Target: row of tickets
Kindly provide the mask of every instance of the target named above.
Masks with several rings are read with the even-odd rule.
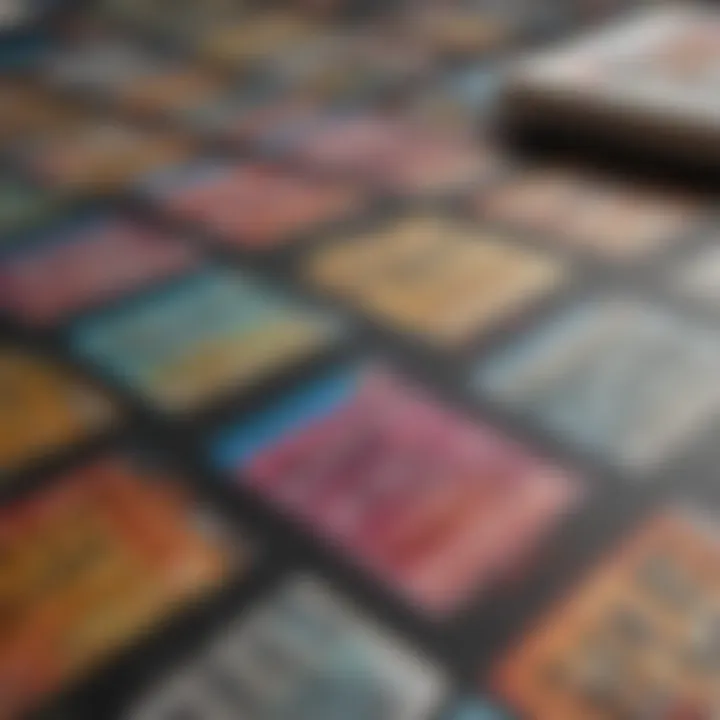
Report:
[[[349,718],[366,720],[440,717],[455,720],[498,720],[508,717],[607,720],[622,717],[644,717],[662,720],[689,718],[712,720],[718,713],[720,591],[715,577],[720,547],[718,522],[687,508],[678,507],[659,512],[623,543],[567,598],[563,600],[508,652],[491,673],[489,688],[505,702],[503,711],[475,702],[457,705],[449,714],[431,715],[443,679],[424,658],[393,637],[360,619],[356,610],[310,577],[297,578],[285,584],[275,595],[212,641],[188,665],[177,669],[133,707],[128,717],[139,720],[167,720],[183,708],[194,718],[291,718],[326,719]]]
[[[489,226],[499,230],[502,239],[531,238],[551,251],[565,251],[610,263],[636,264],[703,234],[711,219],[709,203],[662,188],[626,183],[567,169],[533,167],[514,171],[474,192],[466,206],[472,220],[465,224],[449,219],[410,216],[406,222],[390,223],[353,240],[357,255],[373,253],[379,266],[397,250],[373,251],[377,246],[403,246],[405,254],[417,256],[430,251],[430,237],[435,234],[435,245],[454,255],[467,242],[479,245]],[[210,245],[247,252],[269,252],[300,242],[326,229],[342,240],[341,224],[366,214],[371,208],[370,196],[356,184],[310,176],[274,163],[209,161],[202,159],[154,172],[142,182],[140,193],[158,213],[182,230],[200,232]],[[146,234],[104,227],[72,227],[73,214],[65,196],[7,176],[0,178],[0,248],[21,247],[34,238],[53,240],[92,238],[111,235],[114,246],[135,241],[137,253]],[[51,222],[67,218],[68,231],[38,232]],[[442,182],[437,162],[430,163],[434,183]],[[339,143],[338,152],[359,152],[356,145]],[[338,255],[350,258],[352,250],[337,250]],[[317,262],[329,265],[337,264],[328,258]],[[62,252],[63,244],[57,243],[58,252]],[[417,236],[415,241],[402,238]]]
[[[495,49],[536,22],[541,14],[528,2],[476,2],[452,3],[418,2],[412,12],[401,3],[360,3],[349,1],[325,3],[325,9],[354,17],[355,23],[328,23],[322,13],[310,14],[314,3],[298,2],[252,10],[249,4],[223,2],[186,4],[180,13],[163,2],[142,3],[123,0],[109,0],[101,4],[107,16],[125,18],[146,33],[172,40],[201,60],[236,70],[246,70],[251,67],[283,66],[283,55],[293,61],[323,53],[322,57],[342,67],[361,70],[369,64],[368,45],[390,65],[401,47],[405,55],[412,53],[425,63],[449,57],[473,57]],[[345,37],[347,48],[333,47],[330,55],[327,46]]]
[[[390,43],[372,33],[353,34],[347,31],[320,38],[301,53],[283,53],[275,59],[272,71],[250,76],[229,77],[187,58],[169,57],[125,37],[107,31],[57,48],[43,64],[44,78],[51,87],[67,90],[108,103],[115,109],[135,118],[169,120],[179,126],[200,134],[220,137],[229,144],[241,145],[251,139],[255,143],[279,136],[282,130],[310,120],[320,109],[356,106],[390,94],[393,88],[411,84],[419,86],[400,95],[401,106],[407,116],[430,121],[437,127],[448,126],[469,131],[485,117],[499,90],[499,77],[482,57],[427,87],[420,77],[430,70],[426,57],[409,47]]]
[[[491,147],[484,147],[464,134],[451,134],[411,119],[358,110],[331,113],[325,105],[294,98],[282,89],[275,94],[251,89],[212,104],[202,97],[197,101],[208,121],[207,132],[259,145],[311,167],[391,193],[418,194],[456,191],[497,175],[504,164]],[[193,149],[184,133],[150,131],[124,121],[80,112],[53,94],[38,87],[26,87],[9,81],[0,86],[0,102],[9,107],[0,127],[2,136],[23,138],[21,157],[37,176],[63,189],[106,190],[138,184],[145,188],[147,176],[167,167],[181,165]],[[691,200],[641,187],[616,187],[597,178],[576,177],[574,173],[552,168],[520,176],[477,200],[479,214],[503,222],[519,223],[525,230],[563,237],[570,243],[612,256],[647,252],[683,229],[698,211]],[[203,182],[205,167],[192,164],[180,168],[175,182],[192,187]],[[211,204],[209,224],[233,232],[232,222]],[[243,181],[228,167],[225,183],[243,193]],[[163,102],[164,94],[149,88],[147,95],[156,102]],[[607,226],[612,212],[623,216],[623,222]],[[192,82],[188,79],[176,82],[184,92]],[[185,129],[198,129],[196,122],[180,123]],[[165,78],[157,81],[163,88],[175,86]],[[343,205],[341,199],[329,198],[327,203]],[[567,225],[563,222],[567,211],[573,215]]]
[[[380,365],[360,365],[313,378],[253,415],[217,429],[208,440],[207,451],[213,463],[231,479],[315,533],[322,540],[425,612],[446,616],[485,589],[512,581],[536,548],[558,528],[562,519],[582,505],[587,482],[535,454],[528,448]],[[611,458],[641,478],[653,465],[710,423],[720,401],[714,378],[719,341],[654,310],[615,299],[567,310],[546,329],[480,364],[470,387],[526,412],[533,421],[604,460]],[[37,455],[83,440],[113,422],[113,408],[99,391],[40,359],[7,347],[1,356],[3,388],[1,457],[5,477]],[[138,358],[120,367],[119,352],[100,331],[87,341],[96,343],[98,363],[112,359],[120,377],[170,408],[184,407],[212,380],[217,388],[230,377],[246,382],[251,365],[269,345],[251,333],[253,353],[241,352],[242,361],[205,362],[214,341],[200,352],[198,363],[151,365],[178,342],[155,329],[172,327],[164,305],[158,306],[148,328],[126,328],[116,310],[111,316],[133,339]],[[281,333],[282,349],[268,319],[275,350],[285,361],[298,350],[294,325]],[[211,333],[212,304],[198,326]],[[208,293],[206,277],[192,280]],[[268,359],[258,365],[266,373]]]
[[[398,43],[366,32],[361,39],[344,35],[303,43],[272,80],[233,82],[186,59],[168,58],[123,38],[109,38],[101,32],[56,52],[47,60],[46,80],[58,88],[94,91],[112,100],[115,106],[140,115],[170,115],[186,130],[205,130],[264,144],[316,162],[356,172],[363,171],[369,179],[402,191],[423,189],[439,173],[441,190],[477,171],[477,164],[484,165],[483,151],[471,142],[455,143],[452,136],[439,138],[407,121],[387,122],[354,110],[335,127],[338,106],[348,108],[342,92],[343,78],[314,77],[342,65],[335,57],[340,51],[365,59],[366,64],[381,57],[379,68],[369,69],[360,85],[394,74],[411,80],[424,66],[410,47],[408,54],[400,52]],[[174,162],[191,152],[183,133],[149,132],[108,117],[91,117],[56,96],[45,97],[41,87],[3,81],[0,103],[8,106],[0,130],[13,129],[25,139],[22,153],[34,170],[47,180],[73,187],[114,188],[168,162]],[[266,18],[262,13],[234,28],[223,26],[229,49],[253,54],[253,40],[275,34],[281,46],[304,25],[270,13]],[[337,157],[333,149],[339,145],[345,155],[352,144],[361,143],[353,158]],[[712,34],[708,30],[696,46],[712,48]],[[492,85],[490,74],[480,71],[480,86]],[[444,26],[432,12],[427,27]],[[359,75],[353,68],[343,73],[346,81]],[[373,155],[373,167],[365,168],[361,160]],[[677,52],[694,44],[684,39]],[[461,115],[459,102],[449,101]],[[328,88],[326,93],[314,91],[317,86]],[[256,21],[266,32],[253,28]],[[297,75],[309,75],[302,83]],[[459,23],[468,32],[468,22]],[[475,92],[460,91],[461,97]]]
[[[163,0],[140,2],[136,0],[105,0],[100,6],[106,17],[123,18],[149,34],[170,39],[194,52],[198,58],[238,69],[271,61],[279,56],[288,55],[293,60],[315,50],[330,35],[350,29],[371,30],[385,40],[376,51],[391,55],[397,47],[410,47],[437,61],[465,59],[495,51],[520,38],[526,38],[552,27],[597,20],[624,8],[642,5],[648,0],[553,0],[540,4],[525,0],[424,0],[411,3],[394,1],[382,3],[333,0],[319,5],[305,0],[292,0],[259,7],[251,2],[220,0],[203,3],[186,3],[181,10]],[[344,56],[336,53],[332,58],[340,62]]]
[[[709,210],[702,202],[645,187],[628,187],[573,172],[533,171],[519,172],[478,192],[472,200],[475,221],[464,223],[440,216],[402,218],[314,255],[309,273],[320,286],[361,293],[357,302],[375,304],[369,296],[383,293],[374,273],[364,291],[361,274],[352,271],[364,256],[372,256],[377,274],[394,274],[393,267],[418,266],[415,280],[408,274],[408,287],[398,286],[392,277],[393,297],[378,301],[380,313],[406,313],[405,307],[422,304],[416,298],[430,294],[430,287],[462,284],[461,273],[478,282],[484,271],[506,278],[506,295],[494,286],[477,289],[478,303],[504,306],[556,284],[563,272],[549,259],[517,248],[512,240],[529,238],[547,246],[548,251],[568,250],[613,262],[642,260],[701,235],[709,219]],[[249,252],[275,250],[303,240],[323,228],[331,228],[360,215],[368,206],[367,199],[357,187],[306,177],[272,164],[245,163],[230,165],[201,161],[155,174],[145,182],[143,192],[158,212],[178,225],[177,235],[189,229],[202,233],[209,245]],[[0,185],[0,221],[5,231],[0,263],[8,269],[9,299],[29,292],[21,286],[47,270],[61,277],[77,275],[81,265],[102,275],[101,262],[85,262],[92,244],[98,256],[118,258],[127,247],[137,259],[138,281],[174,273],[190,264],[190,251],[153,238],[145,228],[109,223],[73,222],[73,212],[64,227],[47,232],[29,232],[35,226],[58,216],[60,197],[6,177]],[[481,310],[473,311],[473,287],[466,298],[448,299],[451,308],[461,299],[466,306],[469,334],[482,324]],[[134,269],[129,259],[117,267],[118,278],[98,280],[100,285],[130,284]],[[448,260],[446,269],[430,262],[422,273],[422,257],[440,253]],[[435,312],[448,315],[447,303],[439,298]],[[87,288],[84,293],[102,295],[102,289]],[[58,314],[65,314],[65,302],[59,302]],[[497,230],[497,238],[490,237],[488,226]],[[84,302],[79,296],[69,309]],[[333,234],[343,239],[338,227]]]
[[[692,436],[717,413],[720,394],[714,379],[720,339],[713,333],[641,302],[611,298],[584,301],[480,362],[471,384],[477,394],[493,396],[572,442],[640,472]],[[339,332],[335,323],[321,315],[305,314],[245,276],[219,271],[197,274],[160,292],[81,321],[70,333],[77,352],[113,379],[161,411],[187,411],[231,388],[251,384],[262,376],[315,352]],[[10,470],[39,450],[76,440],[111,421],[110,404],[81,380],[39,359],[8,346],[3,352],[3,466]],[[381,438],[393,448],[393,462],[408,472],[416,463],[430,471],[426,451],[447,469],[455,455],[464,456],[461,427],[467,429],[472,446],[472,424],[465,426],[459,418],[452,437],[438,445],[428,440],[452,422],[446,413],[427,416],[429,438],[424,438],[421,427],[403,459],[394,458],[393,425],[407,443],[409,430],[423,415],[412,401],[404,412],[404,395],[391,392],[393,386],[379,381],[380,391],[350,378],[324,381],[309,397],[310,417],[318,423],[323,412],[334,413],[358,393],[361,411],[349,412],[348,439],[341,437],[339,419],[333,416],[333,443],[337,444],[338,458],[327,454],[328,439],[322,438],[318,460],[293,456],[286,461],[301,463],[296,471],[282,463],[267,487],[285,497],[277,483],[292,477],[293,492],[301,492],[294,476],[306,462],[324,464],[331,475],[357,460],[349,439],[369,452]],[[274,416],[270,410],[250,424],[268,432]],[[278,410],[279,423],[288,425],[289,410]],[[380,416],[387,424],[378,429],[372,427]],[[308,419],[300,412],[296,422],[302,427]],[[290,409],[300,401],[287,400]]]
[[[339,228],[368,209],[367,197],[356,187],[304,176],[273,164],[243,163],[234,166],[202,161],[159,173],[145,183],[144,191],[153,208],[178,227],[168,238],[136,222],[70,209],[64,197],[6,176],[0,180],[0,264],[7,305],[30,323],[50,323],[127,287],[179,273],[201,260],[183,239],[188,234],[201,233],[208,246],[253,253],[276,251],[293,245],[304,246],[317,232],[337,239],[336,244],[311,255],[305,264],[310,281],[339,295],[353,294],[355,304],[377,306],[376,313],[404,316],[427,301],[439,316],[435,323],[427,316],[425,332],[443,339],[443,319],[466,305],[464,326],[457,329],[458,340],[481,329],[484,303],[491,317],[497,308],[512,305],[557,285],[566,271],[549,256],[565,251],[614,263],[641,262],[709,234],[710,209],[702,202],[646,187],[626,187],[573,172],[521,171],[478,192],[471,203],[474,220],[465,222],[440,214],[402,216],[349,236]],[[713,265],[690,259],[680,273],[688,293],[712,295]],[[447,286],[463,286],[463,273],[472,287],[455,297],[442,298]],[[516,246],[527,238],[549,251],[533,253]],[[503,278],[505,290],[481,282],[485,273]],[[50,281],[45,292],[34,291],[52,278],[63,287],[56,289]],[[356,266],[373,271],[366,284]],[[442,254],[445,266],[422,259]],[[47,292],[46,309],[28,307],[42,302]],[[409,318],[396,324],[420,325]],[[382,288],[384,275],[390,284],[385,293]],[[693,267],[707,266],[705,276]],[[441,295],[431,299],[433,286]],[[111,268],[102,267],[110,257]],[[404,268],[418,267],[412,274]]]
[[[469,134],[407,114],[355,108],[340,109],[288,95],[285,91],[257,96],[251,91],[244,97],[231,92],[213,107],[201,102],[201,115],[183,119],[169,107],[171,127],[158,128],[131,117],[83,110],[67,101],[66,94],[8,79],[0,83],[0,106],[8,108],[0,120],[0,144],[35,178],[65,194],[104,195],[120,192],[144,194],[144,189],[156,187],[160,175],[168,186],[202,183],[206,173],[205,162],[192,161],[204,139],[228,141],[236,151],[250,142],[257,153],[289,162],[373,191],[403,196],[432,196],[458,192],[472,187],[499,172],[503,163],[488,142],[478,142]],[[247,192],[242,171],[229,166],[224,177],[226,189],[236,186],[239,195]],[[178,169],[174,182],[161,171]],[[160,102],[165,95],[151,92],[154,102]]]
[[[4,571],[0,580],[0,717],[13,720],[49,701],[55,693],[88,678],[91,672],[139,643],[227,583],[246,574],[255,552],[247,539],[147,457],[125,453],[92,460],[55,478],[43,491],[5,506],[0,515],[0,542]],[[408,645],[355,614],[316,582],[302,581],[263,605],[253,616],[223,630],[221,638],[189,667],[177,669],[178,677],[129,708],[127,718],[171,718],[182,708],[194,717],[216,720],[222,717],[293,718],[334,718],[347,711],[359,718],[425,718],[442,704],[450,686],[438,667]],[[507,454],[508,472],[533,473],[532,460],[522,458],[522,450],[488,432],[487,453]],[[470,700],[457,710],[462,718],[494,717],[484,706]],[[23,377],[16,369],[12,384],[22,386]],[[508,549],[512,556],[527,551],[527,547]],[[558,477],[556,493],[569,481]],[[36,389],[45,403],[45,386]],[[29,362],[18,355],[14,363]],[[37,418],[47,417],[41,408]],[[532,535],[542,528],[527,529]]]
[[[331,315],[298,306],[282,294],[269,290],[257,280],[234,271],[215,269],[197,273],[159,292],[106,311],[101,317],[91,317],[75,326],[74,343],[80,356],[89,360],[111,380],[139,394],[159,410],[181,412],[196,408],[201,401],[224,396],[305,359],[312,358],[339,338],[342,328]],[[2,396],[1,410],[0,469],[4,476],[19,468],[35,454],[57,449],[70,441],[78,441],[108,425],[114,414],[105,390],[90,386],[78,373],[62,367],[6,342],[0,352]],[[40,300],[29,307],[41,314],[47,309]]]
[[[700,198],[647,184],[624,182],[574,169],[536,166],[499,172],[500,158],[482,160],[435,134],[414,139],[408,127],[396,122],[393,128],[387,119],[367,116],[331,120],[306,133],[304,142],[295,149],[308,168],[326,169],[332,177],[323,178],[267,162],[193,160],[149,166],[133,191],[177,225],[204,231],[211,241],[233,248],[255,251],[275,249],[332,224],[358,216],[369,209],[372,191],[442,192],[463,187],[471,191],[467,212],[476,220],[524,236],[541,239],[554,248],[568,250],[602,260],[626,263],[643,260],[697,232],[708,222],[710,209]],[[0,180],[0,228],[4,236],[22,235],[57,213],[69,199],[61,192],[44,191],[6,176]],[[95,170],[107,169],[113,175],[115,161],[125,154],[122,164],[129,160],[124,148],[106,136],[106,157],[98,145],[97,165],[64,148],[88,184],[93,187]],[[91,133],[77,137],[81,143],[94,143]],[[43,163],[51,162],[52,152],[43,154]],[[140,148],[144,163],[153,162]]]
[[[127,455],[100,458],[59,478],[49,491],[3,509],[0,531],[4,570],[0,584],[0,696],[3,718],[12,718],[43,703],[52,692],[85,678],[93,667],[136,645],[161,622],[190,610],[201,597],[247,571],[254,554],[249,542],[145,460]],[[685,508],[670,507],[651,516],[579,585],[508,651],[478,688],[520,717],[607,720],[618,717],[687,718],[712,719],[718,713],[720,669],[720,592],[715,571],[720,553],[718,520]],[[449,709],[450,684],[438,662],[344,598],[342,592],[310,574],[285,580],[196,647],[189,660],[172,661],[170,669],[127,704],[122,716],[132,720],[169,720],[179,717],[207,720],[241,717],[256,720],[336,720],[340,718],[404,720],[497,720],[514,716],[472,700]],[[504,466],[487,484],[538,484],[535,500],[507,520],[516,530],[530,537],[518,524],[537,525],[538,497],[566,495],[569,481],[490,432],[484,440],[487,460]],[[468,534],[443,518],[442,501],[434,490],[434,519],[429,517],[427,499],[410,495],[405,487],[402,498],[411,505],[401,522],[406,541],[415,524],[413,563],[417,569],[421,548],[442,541],[438,532]],[[504,562],[520,549],[511,532],[496,531],[476,538],[488,562]],[[380,481],[374,483],[376,509],[369,511],[367,498],[354,498],[365,522],[381,527]],[[503,487],[481,487],[488,513],[501,512]],[[326,500],[347,521],[339,495],[318,468]],[[279,449],[253,458],[252,479],[264,466],[280,463]],[[355,536],[353,542],[367,552],[368,540]],[[258,444],[257,436],[244,444],[247,454]],[[435,576],[444,587],[448,577]]]
[[[632,0],[555,0],[539,4],[522,0],[480,0],[476,2],[352,3],[360,10],[380,6],[386,17],[368,22],[322,23],[300,12],[312,3],[295,3],[301,7],[242,9],[237,2],[185,3],[182,8],[162,2],[132,3],[109,0],[96,15],[92,33],[85,22],[80,45],[75,33],[62,48],[49,54],[44,70],[51,82],[112,96],[123,108],[142,113],[166,112],[190,118],[204,115],[206,108],[221,109],[232,98],[218,78],[218,70],[236,80],[241,89],[230,104],[248,109],[261,96],[278,93],[285,98],[310,98],[344,104],[393,95],[422,84],[450,61],[479,66],[489,59],[507,56],[518,40],[553,33],[555,27],[567,27],[645,2]],[[453,78],[431,102],[466,118],[466,127],[483,117],[485,91],[478,94]],[[158,37],[177,51],[170,54],[147,50],[147,44],[117,32],[117,21],[152,42]]]
[[[563,264],[539,252],[435,219],[406,219],[389,232],[322,247],[305,268],[310,281],[351,310],[440,349],[464,346],[487,330],[509,323],[512,336],[490,354],[479,358],[467,381],[478,398],[489,397],[581,450],[631,470],[652,469],[695,439],[717,414],[720,392],[715,376],[720,338],[710,322],[686,317],[668,303],[656,305],[634,293],[592,292],[515,329],[512,321],[560,284],[566,272]],[[247,272],[206,265],[191,269],[197,261],[190,249],[133,225],[91,222],[73,227],[74,240],[58,239],[0,258],[0,310],[29,324],[49,328],[74,316],[63,332],[75,357],[89,365],[110,383],[164,414],[194,411],[338,346],[348,334],[348,324],[337,314],[303,302]],[[61,373],[8,347],[3,350],[4,423],[2,467],[8,469],[41,446],[76,435],[97,412]],[[710,304],[716,294],[717,254],[711,246],[689,261],[676,282],[679,293],[692,286]],[[140,287],[145,291],[119,302],[109,302]],[[101,302],[110,303],[96,313],[82,312]],[[32,420],[41,409],[44,425]],[[164,279],[160,287],[146,287],[147,283]]]

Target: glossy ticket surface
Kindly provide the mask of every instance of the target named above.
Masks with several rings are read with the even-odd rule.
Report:
[[[341,372],[314,382],[242,425],[222,433],[212,448],[215,462],[277,507],[304,523],[421,610],[441,614],[453,611],[474,592],[485,591],[510,578],[564,515],[579,502],[583,489],[577,478],[540,459],[515,442],[444,407],[412,385],[377,368]]]

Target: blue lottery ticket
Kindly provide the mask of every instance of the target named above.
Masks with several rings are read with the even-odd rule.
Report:
[[[72,330],[72,338],[76,351],[153,403],[166,410],[181,410],[240,385],[251,385],[258,377],[312,354],[334,341],[340,328],[335,318],[300,305],[252,276],[238,272],[211,268],[189,278],[160,293],[81,323]]]
[[[235,622],[194,661],[164,685],[152,691],[131,712],[125,720],[169,720],[190,709],[199,717],[217,720],[241,717],[245,720],[426,720],[438,707],[444,695],[446,680],[437,667],[399,639],[382,630],[318,581],[309,577],[293,578],[275,595],[257,607],[248,617]]]
[[[631,468],[656,464],[720,408],[720,385],[716,370],[720,355],[720,335],[700,325],[687,322],[674,315],[629,299],[616,298],[585,302],[563,313],[481,364],[474,378],[475,388],[502,401],[593,452],[606,455]]]

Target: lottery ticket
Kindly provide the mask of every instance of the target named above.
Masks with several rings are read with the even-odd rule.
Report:
[[[360,115],[331,119],[317,124],[288,144],[288,152],[308,164],[339,175],[362,179],[387,191],[403,194],[429,194],[451,192],[492,176],[500,170],[501,162],[493,151],[468,137],[430,129],[412,122],[370,115]]]
[[[4,345],[0,349],[0,463],[0,484],[7,473],[21,468],[24,464],[84,439],[108,427],[115,413],[110,401],[98,391],[87,385],[75,376],[49,361],[12,346]]]
[[[254,720],[426,720],[440,702],[446,681],[432,662],[419,655],[415,650],[362,615],[349,603],[312,577],[292,578],[272,596],[253,610],[248,617],[235,622],[192,663],[178,672],[177,676],[142,700],[127,716],[125,720],[167,720],[188,709],[199,717],[221,720],[240,717]]]
[[[720,543],[717,521],[688,510],[665,509],[645,523],[632,539],[597,569],[584,584],[545,618],[499,665],[496,676],[497,687],[522,716],[560,720],[613,720],[619,717],[643,717],[671,720],[678,718],[713,718],[720,709],[718,694],[720,645],[717,629],[720,597],[716,580]]]
[[[191,277],[154,296],[80,323],[73,329],[72,338],[76,351],[160,409],[167,411],[186,411],[232,390],[250,386],[258,380],[324,349],[337,338],[339,327],[335,318],[306,308],[248,275],[228,270],[209,269]]]
[[[576,505],[583,491],[579,481],[484,425],[478,425],[448,409],[408,383],[380,369],[348,370],[319,380],[244,423],[221,434],[212,447],[214,461],[267,500],[306,524],[423,611],[442,614],[455,610],[474,591],[483,591],[508,579],[567,511]]]
[[[266,164],[217,165],[205,162],[163,173],[149,185],[148,190],[153,202],[170,217],[206,228],[216,236],[217,241],[232,246],[256,250],[271,249],[294,239],[302,233],[347,215],[361,207],[361,193],[348,185],[312,179]]]
[[[590,451],[632,470],[655,467],[689,438],[720,409],[720,385],[716,378],[717,361],[720,356],[720,337],[710,329],[687,321],[670,313],[625,297],[589,299],[567,310],[480,364],[476,377],[476,387]]]
[[[4,717],[17,717],[63,686],[81,678],[92,666],[152,629],[153,624],[196,597],[218,586],[231,569],[229,555],[222,547],[222,539],[199,531],[191,502],[175,487],[165,487],[121,457],[97,461],[58,479],[58,483],[44,493],[1,511],[0,538],[4,567],[0,584],[0,600],[3,610],[0,626],[0,705]]]
[[[494,324],[511,316],[561,284],[567,271],[564,265],[540,253],[522,248],[487,230],[436,216],[411,216],[395,222],[374,232],[323,248],[310,259],[305,268],[306,277],[316,286],[352,303],[371,316],[402,330],[439,344],[449,346],[465,343]]]
[[[174,239],[143,225],[129,220],[100,218],[73,223],[61,230],[49,233],[42,242],[0,257],[0,307],[31,324],[47,325],[58,321],[77,311],[86,309],[136,289],[147,283],[171,276],[189,268],[194,263],[194,253],[178,239]]]
[[[687,197],[630,184],[623,184],[566,169],[543,169],[524,172],[480,193],[474,203],[479,217],[548,238],[568,247],[573,247],[610,260],[625,261],[639,258],[680,240],[696,225],[702,216],[701,205]]]

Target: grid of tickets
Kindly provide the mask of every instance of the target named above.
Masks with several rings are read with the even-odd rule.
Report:
[[[667,12],[661,0],[428,0],[385,2],[99,0],[55,18],[23,64],[1,35],[0,112],[0,720],[717,720],[720,716],[720,518],[717,435],[720,431],[720,229],[712,190],[670,174],[583,161],[574,154],[520,154],[497,133],[504,91],[525,48],[550,47],[638,13]],[[719,18],[649,61],[630,36],[622,91],[661,94],[666,83],[718,84]],[[588,94],[595,82],[591,54],[581,69]]]

